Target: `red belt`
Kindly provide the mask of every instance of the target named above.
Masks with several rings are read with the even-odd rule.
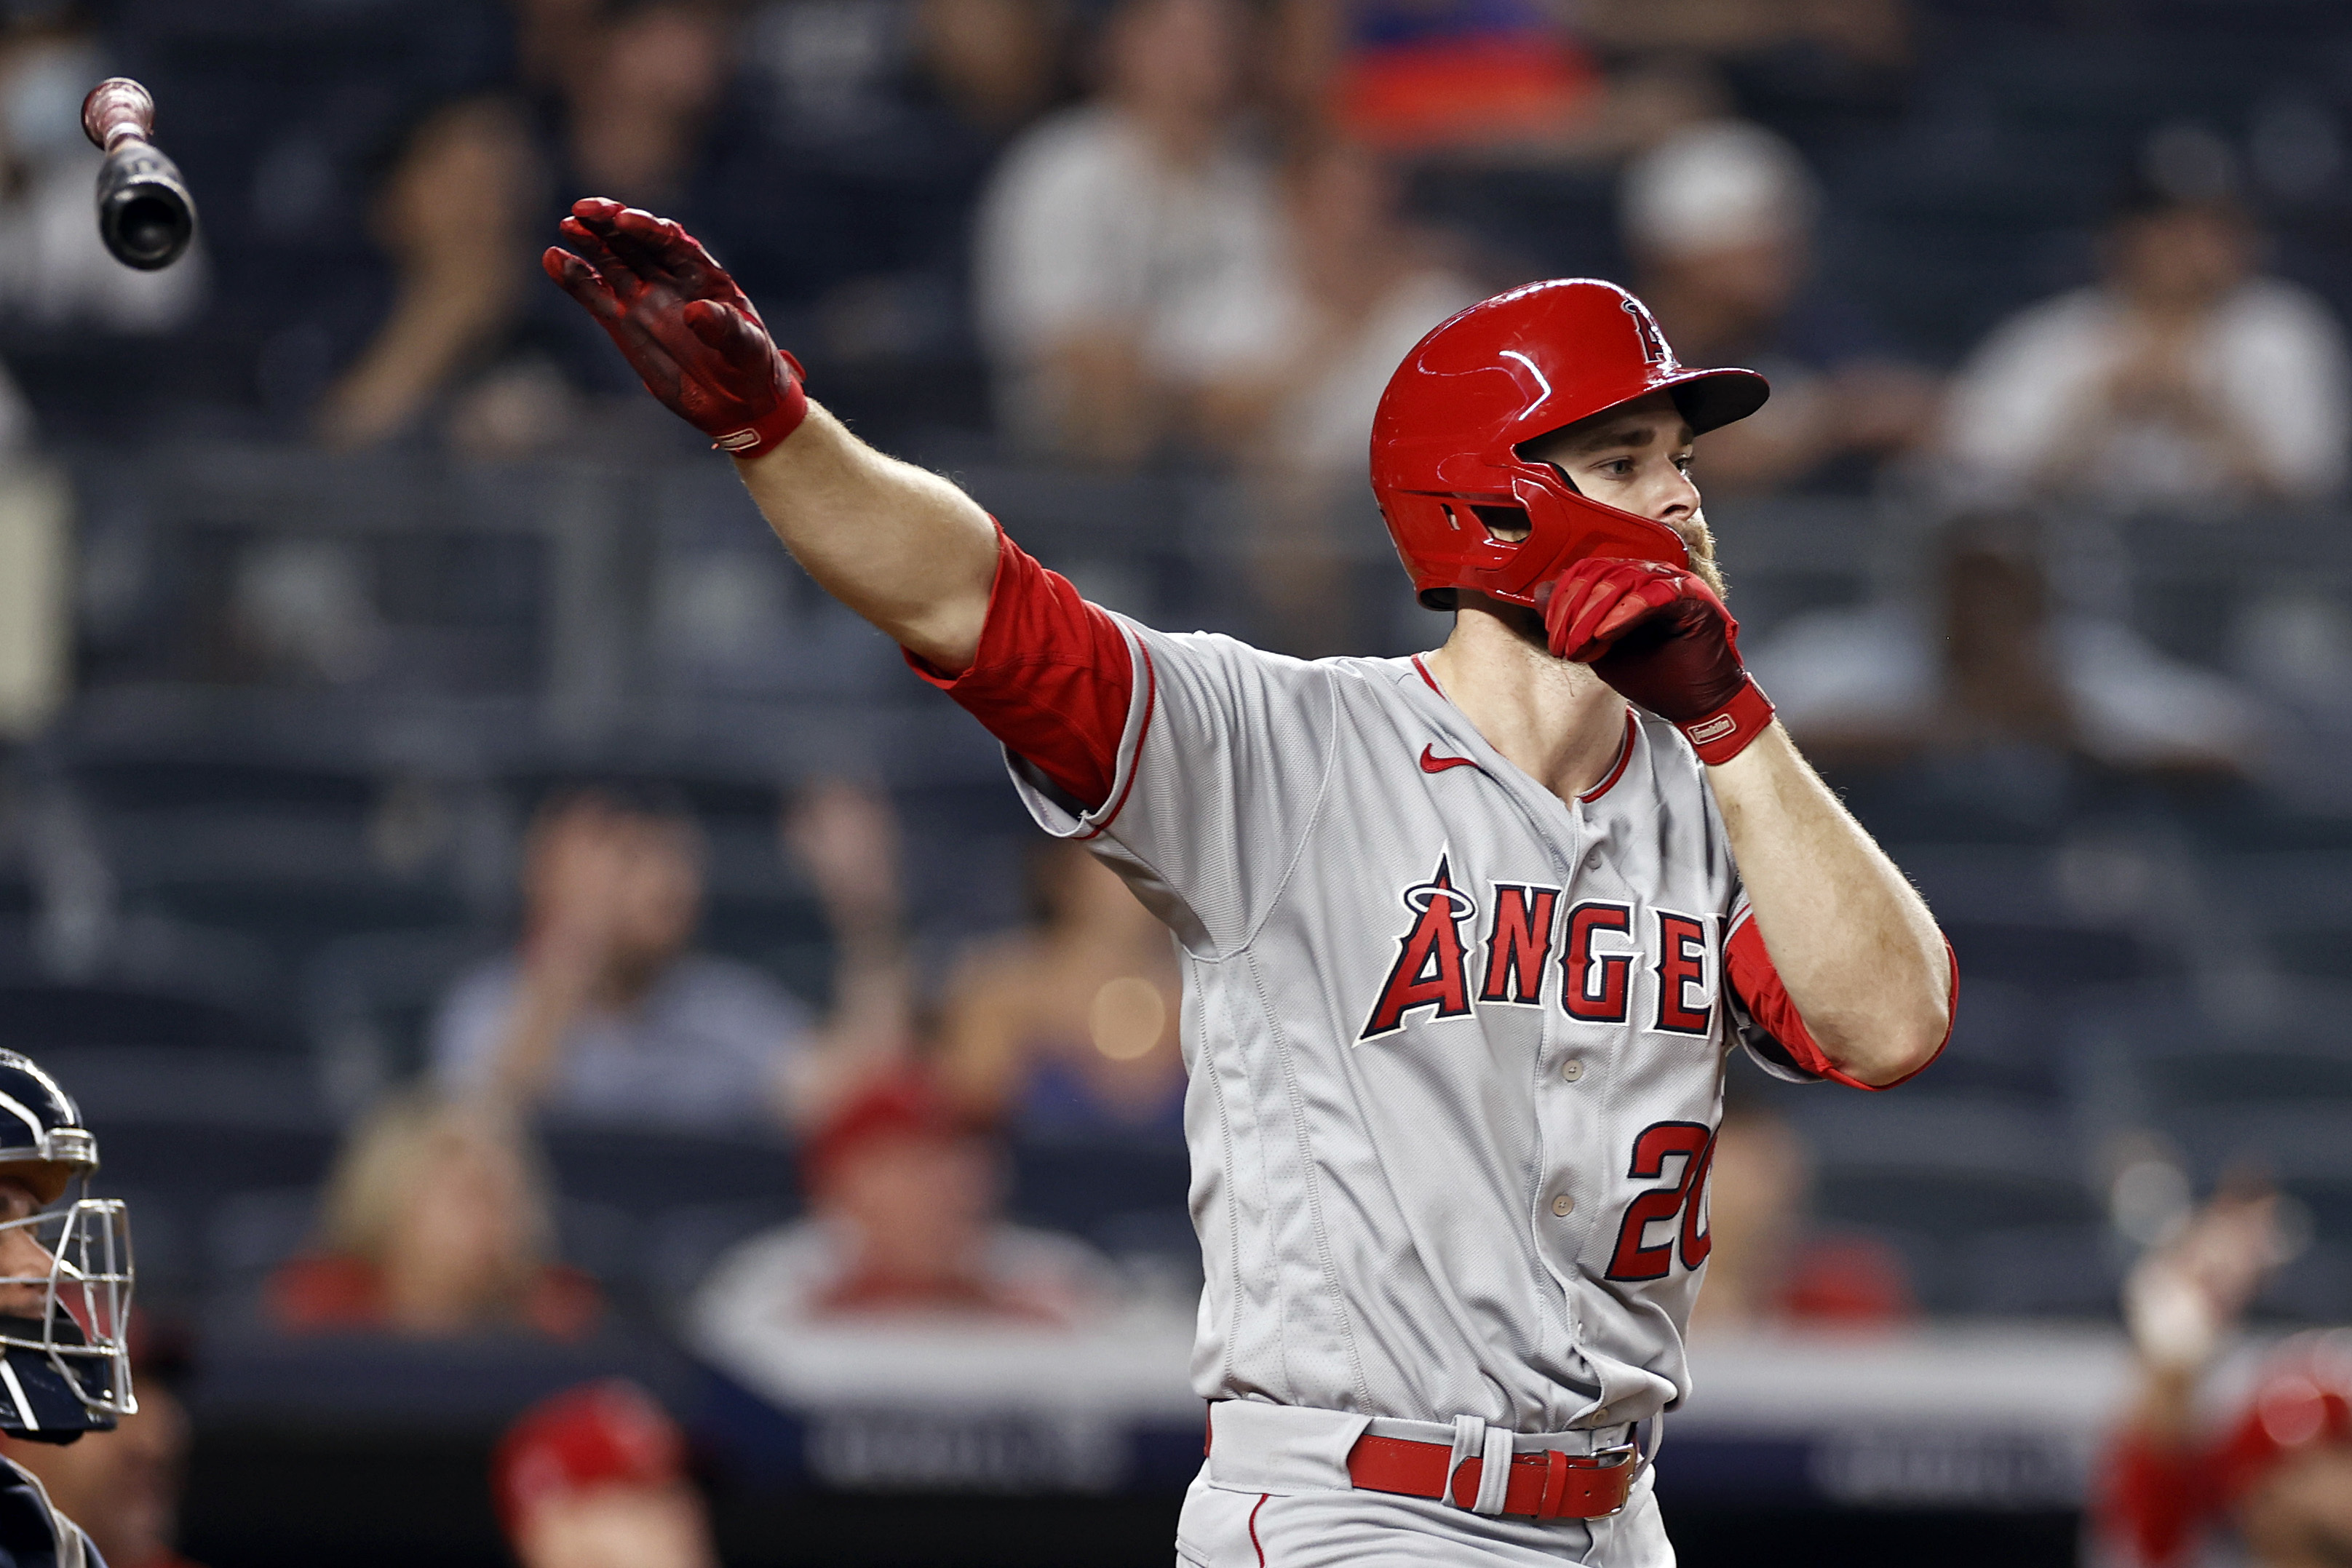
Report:
[[[1637,1468],[1631,1450],[1609,1457],[1580,1457],[1549,1449],[1512,1457],[1502,1512],[1542,1519],[1595,1519],[1615,1514],[1624,1507]],[[1348,1457],[1348,1470],[1356,1488],[1436,1500],[1446,1498],[1451,1445],[1366,1435],[1358,1438]],[[1451,1479],[1452,1502],[1469,1509],[1477,1498],[1484,1460],[1471,1456],[1454,1469]]]

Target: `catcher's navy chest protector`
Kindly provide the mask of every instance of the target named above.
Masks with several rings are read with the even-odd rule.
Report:
[[[0,1459],[0,1568],[106,1568],[102,1559],[79,1527],[55,1511],[37,1479],[13,1462]]]

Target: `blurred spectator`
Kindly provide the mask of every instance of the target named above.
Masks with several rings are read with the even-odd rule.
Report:
[[[1709,436],[1698,473],[1710,494],[1773,489],[1822,482],[1842,463],[1863,469],[1910,446],[1927,432],[1937,393],[1932,378],[1892,356],[1849,303],[1824,295],[1813,282],[1812,242],[1821,193],[1794,147],[1758,125],[1719,119],[1675,132],[1628,165],[1622,181],[1622,225],[1638,277],[1636,291],[1654,311],[1679,357],[1690,363],[1745,365],[1763,372],[1772,383],[1772,399],[1757,415]]]
[[[825,909],[836,949],[833,1009],[825,1023],[821,1055],[798,1075],[799,1103],[791,1112],[803,1125],[829,1113],[834,1100],[878,1069],[894,1064],[914,1051],[916,988],[904,931],[899,823],[887,797],[867,786],[833,778],[808,784],[782,817],[782,844],[807,873]]]
[[[317,422],[320,438],[340,448],[370,445],[411,430],[463,378],[481,371],[505,345],[530,272],[531,225],[540,174],[524,122],[512,103],[484,97],[445,107],[425,120],[409,139],[377,194],[373,217],[373,235],[396,266],[397,282],[393,311],[352,365],[329,391]],[[531,432],[514,444],[531,444]]]
[[[919,47],[928,74],[940,95],[971,125],[999,135],[1019,129],[1045,108],[1059,84],[1058,50],[1061,31],[1057,7],[1048,0],[922,0],[916,12]]]
[[[839,787],[814,792],[797,837],[828,906],[839,955],[840,1050],[831,1050],[804,1006],[756,968],[688,949],[702,912],[705,845],[684,800],[656,787],[612,784],[558,797],[541,810],[529,837],[524,872],[525,932],[518,952],[463,977],[446,997],[431,1033],[435,1073],[452,1092],[493,1091],[571,1120],[687,1127],[755,1126],[821,1113],[825,1089],[844,1055],[896,1048],[901,1025],[895,831],[886,807]]]
[[[2054,601],[2040,529],[2028,518],[1994,513],[1963,517],[1944,531],[1933,561],[1927,604],[1896,601],[1801,614],[1757,641],[1749,660],[1791,729],[1815,753],[1865,758],[1928,750],[2030,747],[2076,754],[2121,769],[2243,772],[2259,758],[2273,722],[2265,705],[2221,675],[2168,657],[2122,622]]]
[[[134,1321],[132,1349],[137,1412],[119,1418],[113,1432],[89,1432],[69,1445],[34,1443],[12,1437],[0,1440],[0,1453],[37,1477],[56,1510],[81,1527],[109,1568],[197,1568],[175,1551],[189,1442],[188,1417],[176,1392],[184,1367],[175,1351],[160,1352],[149,1323]]]
[[[583,191],[675,214],[702,155],[705,133],[730,78],[734,23],[729,8],[712,0],[607,0],[596,25],[569,49],[565,87],[568,162]]]
[[[727,1329],[704,1337],[713,1343],[741,1343],[744,1333],[765,1342],[826,1320],[883,1317],[917,1321],[962,1317],[1067,1328],[1108,1306],[1113,1289],[1107,1261],[1075,1239],[1014,1227],[1002,1217],[1004,1176],[999,1148],[920,1076],[898,1074],[878,1078],[846,1101],[802,1152],[811,1217],[741,1244],[722,1260],[697,1294],[692,1316]]]
[[[2100,282],[2028,309],[1996,330],[1963,369],[1952,387],[1945,445],[1963,484],[1991,498],[2053,496],[2126,507],[2155,504],[2244,505],[2315,500],[2341,486],[2352,426],[2344,339],[2330,310],[2307,290],[2256,273],[2260,239],[2247,213],[2228,198],[2179,196],[2151,183],[2134,189],[2120,204],[2105,232]]]
[[[541,149],[520,106],[502,97],[468,99],[436,110],[409,139],[375,199],[373,231],[396,268],[392,313],[329,393],[319,416],[319,434],[332,446],[362,447],[436,423],[457,449],[480,458],[515,457],[610,431],[580,393],[610,390],[614,371],[600,341],[584,347],[568,313],[552,309],[532,260],[552,233],[545,201],[550,169],[557,170],[562,204],[591,192],[659,209],[709,230],[710,188],[758,186],[758,170],[719,179],[710,128],[733,76],[734,18],[727,6],[698,0],[532,0],[519,9],[517,44],[523,79],[560,103],[561,141]]]
[[[557,93],[581,67],[583,53],[595,43],[602,0],[514,0],[516,74],[524,87],[539,94]]]
[[[1708,59],[1729,72],[1742,88],[1742,98],[1779,129],[1797,120],[1823,130],[1857,117],[1884,121],[1902,103],[1917,59],[1917,19],[1908,0],[1582,0],[1578,11],[1581,29],[1608,48],[1633,55],[1676,55]]]
[[[2199,1561],[2215,1527],[2229,1527],[2243,1553],[2228,1558],[2264,1568],[2315,1568],[2352,1560],[2352,1330],[2306,1334],[2286,1342],[2266,1357],[2251,1398],[2219,1434],[2201,1429],[2198,1397],[2218,1355],[2266,1272],[2284,1257],[2273,1194],[2250,1188],[2225,1192],[2193,1217],[2178,1236],[2143,1259],[2126,1283],[2123,1307],[2140,1367],[2138,1396],[2112,1440],[2093,1500],[2096,1532],[2113,1560],[2140,1568],[2162,1568]]]
[[[1556,6],[1540,0],[1286,0],[1277,9],[1276,86],[1300,120],[1329,121],[1349,137],[1384,151],[1419,152],[1556,144],[1581,132],[1603,97],[1600,72]]]
[[[1449,259],[1440,236],[1411,227],[1399,215],[1397,182],[1390,171],[1362,148],[1336,140],[1310,139],[1293,151],[1281,182],[1287,295],[1285,347],[1277,373],[1257,387],[1233,391],[1221,413],[1230,444],[1243,453],[1254,480],[1248,525],[1268,646],[1308,657],[1363,651],[1356,621],[1360,604],[1347,569],[1357,555],[1335,529],[1366,525],[1362,476],[1373,412],[1393,368],[1427,330],[1482,296]]]
[[[1066,91],[1066,7],[1055,0],[766,0],[747,16],[740,111],[730,102],[720,169],[701,184],[709,239],[803,361],[831,406],[862,426],[907,429],[986,423],[986,381],[974,337],[970,298],[972,213],[1001,148]],[[756,204],[739,199],[745,188],[763,193]]]
[[[1922,17],[1910,0],[1791,0],[1772,6],[1780,26],[1720,57],[1720,66],[1746,112],[1793,140],[1817,160],[1867,152],[1901,131],[1912,110],[1922,70]],[[1673,9],[1657,4],[1614,4],[1612,10],[1659,13]]]
[[[1045,108],[1060,84],[1061,10],[1049,0],[851,0],[815,9],[793,0],[772,0],[754,12],[749,29],[754,66],[767,79],[782,138],[799,148],[853,142],[878,145],[875,138],[903,131],[927,99],[985,136],[1001,137],[1023,127]]]
[[[534,1405],[508,1429],[493,1457],[492,1487],[500,1523],[521,1568],[717,1568],[706,1504],[686,1475],[684,1437],[676,1425],[641,1388],[618,1379],[571,1390]]]
[[[975,252],[976,313],[996,371],[999,423],[1024,446],[1084,462],[1130,465],[1198,434],[1202,399],[1220,387],[1263,378],[1271,365],[1267,344],[1280,337],[1278,220],[1269,172],[1236,131],[1249,19],[1236,0],[1119,0],[1095,36],[1096,99],[1032,128],[1007,152],[982,201]]]
[[[562,1342],[593,1333],[604,1312],[601,1293],[589,1276],[554,1260],[554,1228],[548,1186],[522,1126],[488,1102],[456,1103],[410,1092],[386,1099],[353,1127],[339,1155],[322,1197],[317,1250],[290,1260],[268,1281],[265,1304],[277,1325],[296,1332],[365,1331],[425,1339],[516,1330]]]
[[[1024,1134],[1181,1132],[1186,1078],[1178,1039],[1179,976],[1169,935],[1119,879],[1080,843],[1055,840],[1039,847],[1033,861],[1034,928],[982,948],[965,963],[946,997],[941,1079],[958,1103],[982,1116],[1003,1118]]]
[[[1860,1328],[1882,1326],[1913,1318],[1918,1312],[1901,1254],[1872,1237],[1823,1229],[1810,1214],[1813,1175],[1810,1151],[1797,1131],[1769,1106],[1733,1099],[1727,1103],[1706,1164],[1706,1186],[1709,1245],[1706,1279],[1693,1312],[1693,1329],[1701,1332],[1780,1327]]]

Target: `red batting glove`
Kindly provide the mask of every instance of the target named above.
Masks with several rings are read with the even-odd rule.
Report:
[[[1573,564],[1552,583],[1543,609],[1549,649],[1557,656],[1589,664],[1612,689],[1679,727],[1704,762],[1714,766],[1733,758],[1769,725],[1775,708],[1747,673],[1737,648],[1738,623],[1714,591],[1696,573],[1659,562],[1587,558]]]
[[[799,362],[775,346],[755,308],[728,273],[678,224],[602,197],[578,201],[560,227],[580,254],[551,246],[542,255],[543,268],[607,331],[652,395],[740,459],[758,456],[787,438],[805,418],[807,405]]]

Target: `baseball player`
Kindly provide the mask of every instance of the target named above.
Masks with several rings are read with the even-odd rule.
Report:
[[[123,1203],[89,1197],[87,1185],[98,1164],[97,1145],[64,1089],[32,1061],[0,1049],[0,1431],[25,1441],[69,1445],[91,1431],[111,1430],[119,1416],[135,1412],[126,1343],[132,1267]],[[0,1568],[105,1568],[81,1529],[54,1508],[37,1476],[13,1460],[0,1459]]]
[[[675,223],[597,199],[578,203],[546,267],[605,328],[656,396],[714,438],[798,561],[1003,741],[1017,790],[1047,831],[1087,841],[1174,932],[1181,967],[1192,1211],[1205,1262],[1192,1376],[1210,1407],[1210,1453],[1181,1512],[1179,1560],[1200,1564],[1670,1563],[1650,1481],[1662,1416],[1688,1393],[1681,1333],[1708,1249],[1704,1186],[1726,1051],[1738,1040],[1781,1074],[1883,1088],[1920,1070],[1948,1036],[1955,981],[1948,948],[1920,899],[1804,764],[1741,664],[1688,463],[1695,436],[1756,410],[1768,390],[1753,372],[1680,368],[1644,307],[1613,285],[1581,279],[1535,284],[1468,308],[1431,331],[1394,375],[1374,425],[1373,486],[1422,601],[1454,614],[1444,645],[1418,658],[1293,661],[1213,634],[1166,635],[1091,605],[1027,556],[953,485],[866,447],[804,395],[799,371],[723,270]]]

